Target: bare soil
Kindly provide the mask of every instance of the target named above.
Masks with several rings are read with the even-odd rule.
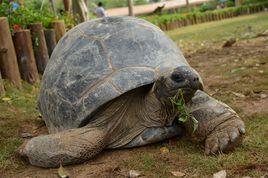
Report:
[[[232,106],[238,112],[242,118],[249,117],[256,113],[263,113],[267,112],[268,104],[268,47],[268,37],[259,37],[254,39],[239,41],[229,48],[222,48],[222,44],[216,44],[212,46],[208,46],[193,52],[189,51],[185,55],[189,62],[201,75],[204,80],[205,85],[205,89],[208,93]],[[104,151],[92,160],[80,165],[66,166],[65,168],[69,173],[71,177],[83,178],[86,177],[126,177],[130,169],[139,169],[144,173],[145,177],[172,177],[170,171],[175,170],[184,172],[187,177],[200,177],[200,175],[206,175],[205,177],[211,176],[212,172],[200,172],[196,170],[199,165],[195,166],[189,162],[182,151],[175,149],[176,145],[182,145],[187,138],[176,138],[165,142],[134,149],[114,150],[110,150]],[[45,169],[34,167],[25,162],[23,167],[16,171],[10,170],[0,173],[0,177],[38,177],[42,178],[49,177],[58,177],[57,173],[57,169]],[[251,166],[249,165],[237,165],[237,169],[227,165],[224,167],[230,170],[231,174],[238,177],[247,174],[249,170],[258,171],[259,175],[264,175],[268,170],[268,162],[263,162],[260,164]],[[202,155],[202,145],[190,142],[186,149],[190,149],[197,146],[198,154]],[[160,150],[163,146],[168,148],[172,151],[166,154],[162,154]],[[32,130],[31,125],[25,125],[23,132]],[[195,154],[196,148],[192,152],[187,150],[186,154]],[[45,133],[45,126],[41,126],[42,133]],[[40,127],[36,133],[40,133]]]

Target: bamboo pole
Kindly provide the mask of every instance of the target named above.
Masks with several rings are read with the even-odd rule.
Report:
[[[34,54],[38,71],[42,75],[44,71],[49,58],[48,51],[47,47],[44,33],[42,24],[40,23],[34,23],[30,25],[31,34],[32,38]]]
[[[36,65],[35,59],[34,57],[34,53],[32,48],[32,44],[30,32],[29,30],[22,30],[15,33],[13,39],[16,52],[19,66],[21,77],[26,81],[31,84],[33,84],[39,81],[38,71]]]
[[[16,56],[14,46],[12,40],[11,33],[10,35],[9,25],[6,17],[0,17],[0,70],[2,74],[2,77],[9,80],[18,87],[21,87],[21,82],[19,70]]]
[[[55,30],[53,29],[47,29],[43,32],[45,33],[45,37],[48,51],[49,57],[50,57],[56,45],[56,37]]]
[[[57,43],[60,39],[66,32],[64,21],[60,20],[56,21],[54,21],[52,22],[52,26],[55,31],[56,37],[56,41]]]

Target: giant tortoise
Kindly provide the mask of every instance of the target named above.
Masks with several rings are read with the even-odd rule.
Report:
[[[203,83],[199,75],[188,63],[174,42],[162,32],[159,28],[144,20],[132,17],[108,17],[106,18],[93,20],[82,23],[70,30],[58,43],[44,72],[38,104],[39,108],[50,134],[36,137],[28,141],[21,146],[19,153],[33,165],[44,167],[55,167],[61,165],[80,163],[90,159],[105,149],[128,148],[142,146],[178,136],[185,132],[192,130],[191,118],[184,123],[179,121],[180,114],[169,99],[177,94],[179,90],[183,92],[183,99],[186,104],[186,109],[198,122],[198,126],[194,134],[198,140],[205,142],[205,154],[213,154],[229,150],[241,142],[245,132],[244,123],[230,107],[206,94],[203,90]]]

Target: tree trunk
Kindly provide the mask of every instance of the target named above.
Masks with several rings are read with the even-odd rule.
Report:
[[[67,13],[70,13],[71,5],[70,4],[70,0],[63,0],[64,8]]]
[[[189,13],[190,10],[189,1],[190,0],[186,0],[186,7]]]
[[[243,4],[243,0],[235,0],[235,6],[237,7],[242,5]]]
[[[128,0],[128,6],[129,12],[129,16],[134,16],[133,4],[133,0]]]
[[[13,39],[16,52],[19,66],[21,77],[26,81],[31,84],[33,84],[39,81],[38,71],[37,69],[33,51],[32,46],[32,44],[30,32],[29,30],[22,30],[15,33]]]
[[[74,17],[78,22],[79,23],[83,22],[88,20],[88,10],[84,0],[72,0],[73,15]]]
[[[87,8],[88,6],[88,0],[84,0],[84,2],[86,6]]]
[[[52,26],[55,31],[56,37],[56,41],[57,43],[60,39],[66,32],[64,21],[60,20],[56,21],[54,21],[52,22]]]
[[[22,6],[24,6],[24,0],[18,0],[17,2]]]
[[[9,28],[9,25],[6,17],[0,17],[0,70],[2,74],[2,77],[9,80],[18,87],[21,87],[21,82],[19,70],[17,60],[16,55]]]
[[[53,29],[47,29],[43,32],[45,32],[45,37],[48,50],[49,57],[50,57],[56,45],[56,37],[55,30]]]
[[[40,74],[43,74],[44,71],[49,58],[48,51],[47,47],[44,33],[42,24],[40,23],[34,23],[30,25],[30,27],[32,38],[34,53],[37,66],[37,68]]]
[[[4,94],[5,90],[4,89],[3,80],[2,82],[1,71],[0,73],[0,96]]]

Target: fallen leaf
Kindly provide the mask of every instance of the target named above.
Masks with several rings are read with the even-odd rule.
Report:
[[[164,154],[169,153],[169,149],[166,147],[161,147],[160,150],[160,152]]]
[[[69,176],[68,172],[64,169],[62,165],[61,164],[58,170],[58,174],[60,178],[68,178]]]
[[[21,137],[24,138],[32,138],[34,136],[30,133],[21,133]]]
[[[236,41],[236,39],[234,38],[232,38],[228,40],[224,43],[222,47],[224,48],[225,47],[231,47]]]
[[[232,73],[238,72],[241,71],[241,68],[234,68],[236,69],[232,69],[231,72]]]
[[[257,37],[263,37],[268,36],[268,29],[266,30],[261,33],[257,34]]]
[[[176,177],[181,177],[185,176],[185,173],[178,171],[171,171],[171,174]]]
[[[226,178],[227,174],[225,170],[222,170],[218,172],[213,174],[213,178]]]
[[[260,98],[263,99],[264,99],[268,96],[265,94],[260,94]]]
[[[127,177],[132,178],[133,178],[137,177],[142,176],[141,172],[134,170],[130,170],[129,172],[129,176]]]
[[[10,101],[12,99],[8,97],[3,97],[2,100],[5,101]]]
[[[231,93],[238,97],[243,98],[245,97],[245,95],[240,93],[233,92]]]
[[[266,173],[266,174],[260,177],[261,178],[266,178],[268,175],[268,173]]]

